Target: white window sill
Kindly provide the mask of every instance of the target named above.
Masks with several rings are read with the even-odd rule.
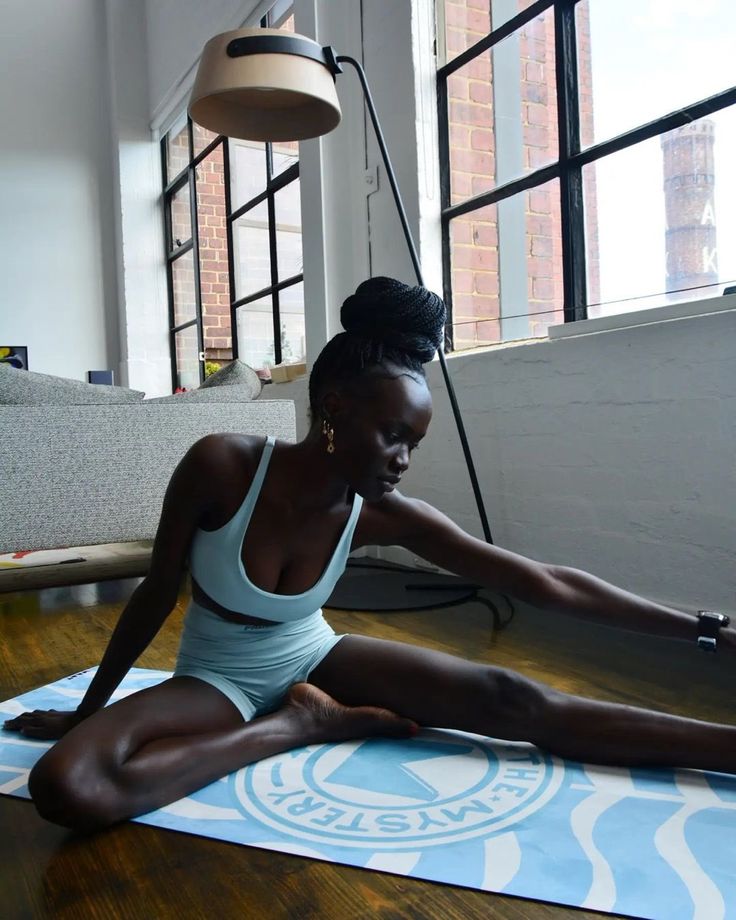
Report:
[[[730,294],[694,301],[675,303],[660,307],[557,325],[548,327],[548,335],[525,339],[517,339],[450,352],[446,357],[450,362],[466,357],[506,350],[506,349],[539,345],[549,341],[607,331],[640,326],[736,310],[736,294]]]
[[[729,294],[698,300],[669,304],[665,306],[604,317],[595,318],[552,326],[548,330],[548,338],[551,340],[599,332],[710,314],[736,309],[736,294]]]

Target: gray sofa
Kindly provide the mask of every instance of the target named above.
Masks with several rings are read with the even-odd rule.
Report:
[[[85,561],[18,568],[0,566],[0,591],[80,582],[146,573],[166,485],[177,463],[192,444],[210,432],[235,432],[266,435],[289,441],[296,440],[294,402],[287,400],[243,400],[239,387],[219,387],[205,400],[194,399],[195,394],[150,400],[135,399],[120,403],[61,405],[0,405],[0,506],[5,510],[4,525],[0,530],[0,554],[72,547],[66,557]]]

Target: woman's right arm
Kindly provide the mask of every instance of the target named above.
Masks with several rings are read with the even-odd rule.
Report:
[[[104,706],[136,660],[152,641],[175,605],[194,533],[203,516],[212,506],[214,499],[212,485],[220,478],[213,474],[225,449],[222,436],[210,435],[194,444],[177,466],[168,485],[153,547],[149,573],[134,592],[121,614],[96,673],[76,712],[25,713],[5,723],[5,727],[35,737],[59,737],[75,725]]]
[[[150,580],[150,574],[136,589],[122,612],[97,670],[84,697],[76,711],[81,720],[103,707],[138,658],[155,637],[174,606],[176,598],[163,590],[156,580]]]

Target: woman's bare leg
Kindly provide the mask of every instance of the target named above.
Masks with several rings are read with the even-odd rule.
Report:
[[[300,745],[375,735],[405,737],[417,728],[412,722],[371,706],[351,709],[338,704],[323,692],[307,684],[294,685],[280,710],[245,723],[236,707],[216,689],[196,678],[178,677],[132,695],[96,713],[66,734],[38,761],[29,778],[29,790],[40,815],[50,821],[80,830],[91,830],[139,815],[170,803],[247,764]]]
[[[714,724],[629,706],[595,701],[566,694],[505,669],[470,662],[447,654],[390,641],[346,635],[311,674],[309,681],[349,706],[374,705],[392,710],[422,725],[458,729],[506,740],[527,741],[560,756],[582,761],[625,766],[640,765],[686,767],[736,773],[736,726]]]

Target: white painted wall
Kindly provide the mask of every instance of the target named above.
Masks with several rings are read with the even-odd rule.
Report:
[[[430,165],[420,154],[418,139],[426,134],[425,128],[417,123],[419,118],[425,119],[429,126],[436,125],[436,106],[431,51],[432,25],[431,3],[405,0],[395,5],[374,0],[362,3],[364,66],[403,202],[412,236],[417,247],[424,246],[423,273],[425,285],[441,290],[441,263],[428,258],[426,251],[430,240],[420,232],[420,207],[433,199],[439,208],[436,143]],[[415,284],[416,275],[403,234],[394,199],[372,126],[368,124],[367,163],[379,169],[379,191],[369,197],[370,267],[372,275],[387,275]]]
[[[347,63],[335,82],[342,111],[341,124],[327,136],[300,144],[306,317],[307,361],[311,365],[325,341],[340,331],[339,312],[341,303],[367,276],[388,275],[414,283],[415,274],[378,144],[355,69]],[[436,152],[436,111],[433,57],[434,26],[432,5],[420,0],[405,0],[391,5],[379,0],[295,0],[296,30],[358,61],[364,68],[404,204],[412,236],[424,256],[424,281],[431,288],[441,291],[441,254],[439,244],[439,179]],[[378,185],[367,183],[366,174],[377,170]]]
[[[732,560],[736,543],[736,371],[736,308],[729,311],[548,341],[542,340],[448,359],[458,394],[494,539],[497,544],[539,560],[582,568],[642,594],[693,609],[711,608],[736,613],[736,577]],[[428,372],[436,408],[430,432],[405,479],[405,491],[430,502],[477,536],[483,535],[437,362]]]
[[[364,114],[360,85],[352,69],[346,66],[345,73],[337,77],[337,89],[342,115],[340,125],[329,135],[300,143],[300,161],[307,362],[311,365],[326,341],[342,330],[338,311],[343,301],[370,272],[369,247],[368,190],[365,183],[366,160]],[[331,45],[338,54],[349,55],[362,63],[362,31],[360,2],[348,0],[337,8],[332,0],[295,0],[295,31],[314,39],[324,46]]]
[[[221,32],[241,27],[246,21],[255,25],[272,4],[273,0],[158,0],[144,0],[148,43],[148,76],[151,120],[155,126],[167,127],[170,116],[178,113],[185,107],[194,78],[197,63],[204,45],[209,38]]]
[[[0,0],[0,57],[5,77],[0,83],[0,121],[4,127],[0,151],[0,339],[11,344],[28,346],[30,369],[84,380],[87,370],[118,367],[120,348],[116,310],[116,260],[114,227],[108,217],[113,209],[113,172],[107,102],[104,7],[93,0],[38,1]]]
[[[148,57],[144,0],[106,0],[108,61],[110,90],[111,140],[114,153],[114,183],[115,207],[110,216],[116,231],[118,270],[117,304],[121,343],[120,380],[153,397],[171,392],[171,379],[161,194],[162,183],[159,147],[150,130],[150,104],[147,73]]]

